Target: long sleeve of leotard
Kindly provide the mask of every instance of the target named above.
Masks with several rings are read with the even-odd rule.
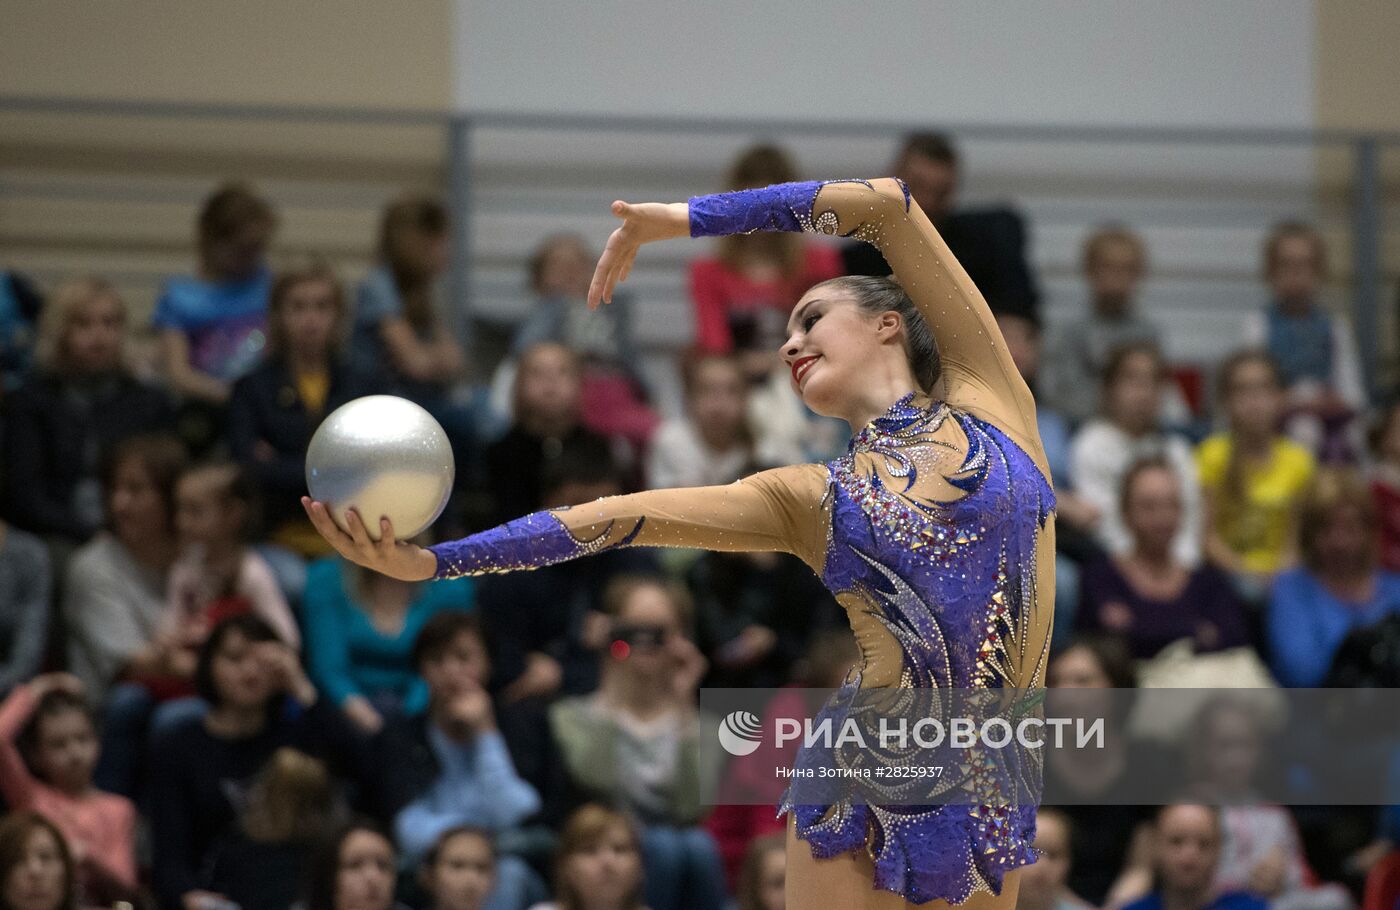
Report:
[[[622,546],[672,546],[727,551],[777,551],[794,553],[820,572],[829,522],[825,498],[829,472],[821,465],[796,465],[765,471],[728,485],[651,491],[605,498],[570,508],[537,512],[462,539],[429,547],[438,559],[435,579],[495,573],[548,565]]]
[[[857,238],[877,246],[934,334],[942,359],[946,402],[997,424],[1038,459],[1042,461],[1032,396],[1014,364],[994,318],[983,297],[901,181],[887,178],[869,181],[859,180],[792,183],[690,199],[691,236],[713,236],[765,230],[802,231]]]

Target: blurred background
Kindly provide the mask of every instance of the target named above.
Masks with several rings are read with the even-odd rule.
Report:
[[[1121,776],[1187,767],[1182,798],[1225,807],[1209,813],[1086,805],[1042,813],[1046,855],[1021,891],[1026,910],[1166,899],[1200,910],[1239,890],[1286,908],[1393,910],[1400,895],[1400,811],[1387,806],[1286,808],[1259,803],[1253,764],[1268,737],[1224,691],[1238,687],[1395,686],[1400,679],[1400,54],[1400,6],[1386,0],[986,4],[965,0],[745,4],[319,0],[167,3],[0,0],[0,740],[0,875],[30,887],[31,910],[126,900],[184,910],[304,906],[567,907],[674,908],[781,907],[781,827],[764,808],[703,805],[700,746],[683,722],[697,686],[833,685],[857,657],[842,613],[804,566],[786,556],[627,551],[524,575],[417,586],[371,577],[335,559],[299,515],[305,445],[322,416],[352,397],[390,391],[428,407],[454,441],[459,482],[431,540],[460,536],[531,511],[630,490],[728,482],[757,469],[842,455],[848,428],[805,411],[775,355],[787,311],[808,285],[837,274],[882,272],[879,256],[824,238],[758,236],[648,248],[616,305],[591,315],[580,304],[616,200],[669,200],[790,180],[901,175],[986,295],[1033,390],[1060,500],[1053,685],[1151,686],[1184,679],[1210,692],[1192,729],[1149,745],[1125,735],[1099,769],[1046,769],[1062,785],[1110,795]],[[1212,857],[1204,885],[1163,847],[1179,829],[1202,836]],[[243,685],[212,670],[258,654]],[[615,845],[616,867],[589,865],[603,843]],[[352,854],[390,872],[354,878]],[[47,844],[52,875],[24,872]]]

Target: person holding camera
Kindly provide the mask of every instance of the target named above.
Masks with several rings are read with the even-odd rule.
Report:
[[[713,736],[699,733],[715,729],[697,710],[697,690],[708,663],[685,633],[689,611],[686,596],[658,578],[622,575],[609,585],[602,601],[612,624],[596,693],[559,700],[550,709],[550,724],[571,783],[588,798],[616,806],[636,816],[642,827],[642,849],[647,885],[647,905],[654,910],[719,907],[725,904],[724,878],[718,850],[709,833],[699,826],[713,782],[705,780],[701,769],[719,767],[719,760],[705,760],[700,750],[718,748]]]

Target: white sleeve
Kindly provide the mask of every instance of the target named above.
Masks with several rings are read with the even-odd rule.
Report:
[[[1331,381],[1334,389],[1354,411],[1361,412],[1367,408],[1367,395],[1355,333],[1349,320],[1341,316],[1332,316],[1333,375]]]

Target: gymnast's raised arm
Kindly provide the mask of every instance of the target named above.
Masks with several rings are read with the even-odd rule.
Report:
[[[533,568],[624,546],[674,546],[726,551],[777,551],[793,553],[820,572],[829,520],[825,496],[829,473],[820,465],[796,465],[765,471],[728,485],[651,491],[605,498],[569,508],[536,512],[466,538],[425,548],[394,539],[391,523],[382,518],[379,541],[372,540],[356,512],[347,515],[348,533],[335,525],[324,504],[303,497],[303,505],[316,528],[346,559],[396,578],[411,581],[497,573]]]
[[[617,282],[625,279],[641,244],[670,237],[723,235],[761,230],[805,231],[853,237],[876,244],[892,267],[895,276],[931,327],[943,362],[944,400],[999,425],[1038,461],[1043,462],[1031,393],[1012,360],[990,309],[951,251],[899,180],[888,178],[869,181],[806,182],[692,198],[689,203],[631,205],[619,202],[612,209],[625,222],[610,239],[590,289],[590,304],[609,298]]]

